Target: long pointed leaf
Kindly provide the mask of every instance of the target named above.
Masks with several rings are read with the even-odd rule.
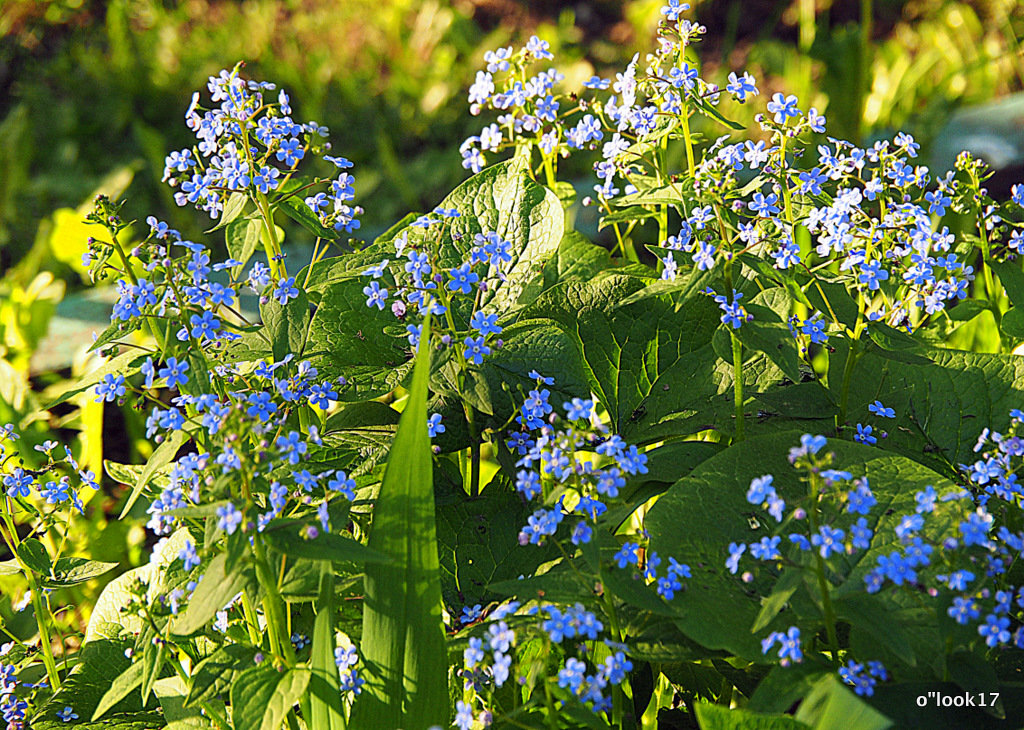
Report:
[[[436,538],[431,449],[426,424],[430,350],[429,325],[427,321],[417,357],[409,399],[400,420],[373,515],[368,547],[393,557],[393,563],[366,566],[362,645],[363,658],[368,670],[367,685],[354,708],[353,727],[421,729],[448,721],[447,657],[441,611],[441,586]]]
[[[320,589],[312,641],[310,692],[311,727],[320,730],[343,730],[346,726],[338,688],[339,676],[334,654],[335,648],[334,621],[334,576],[332,564],[323,561],[320,574]]]

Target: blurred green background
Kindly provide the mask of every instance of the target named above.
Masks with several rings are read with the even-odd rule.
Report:
[[[357,203],[365,207],[362,235],[368,239],[409,211],[429,208],[465,176],[457,149],[461,141],[491,121],[470,117],[465,94],[487,50],[538,35],[549,41],[568,82],[621,71],[633,54],[650,51],[662,0],[246,0],[0,0],[0,271],[0,423],[15,421],[27,430],[26,446],[56,433],[73,446],[82,463],[100,473],[103,457],[136,464],[150,448],[140,436],[138,413],[93,403],[86,395],[58,411],[46,411],[47,392],[88,365],[84,353],[92,329],[101,329],[109,311],[103,292],[87,288],[80,258],[91,230],[80,222],[95,191],[128,198],[127,215],[140,221],[152,213],[196,240],[210,224],[190,209],[178,209],[161,179],[165,154],[193,143],[182,119],[193,90],[204,88],[207,77],[244,59],[249,77],[275,81],[291,94],[297,120],[329,125],[335,152],[355,161]],[[752,105],[728,109],[730,116],[748,124],[773,91],[794,93],[829,116],[830,133],[862,141],[904,130],[915,134],[923,146],[922,160],[951,164],[950,150],[971,142],[1006,170],[1007,180],[1022,178],[1024,111],[1018,94],[1024,86],[1024,15],[1017,0],[704,0],[690,13],[709,28],[706,39],[694,52],[706,78],[724,85],[728,72],[747,70],[756,76],[763,96]],[[88,505],[85,536],[94,559],[138,562],[144,537],[138,522],[107,522],[122,494],[108,482]],[[588,188],[590,173],[580,161],[566,172]],[[0,600],[0,617],[11,622],[9,597]],[[963,114],[962,110],[995,102],[1001,106]],[[303,244],[301,232],[288,230],[293,244]],[[69,626],[83,620],[71,612]]]

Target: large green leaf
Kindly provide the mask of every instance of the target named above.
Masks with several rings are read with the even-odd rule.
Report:
[[[120,701],[114,704],[101,722],[90,722],[100,702],[111,686],[133,664],[125,655],[126,650],[132,646],[132,642],[98,639],[83,646],[78,663],[65,680],[58,692],[52,696],[33,719],[31,725],[32,729],[52,730],[69,726],[56,715],[67,705],[81,718],[73,727],[94,730],[113,727],[134,730],[163,727],[167,722],[158,712],[146,710],[140,702],[140,694],[129,690]],[[155,703],[146,706],[155,709]]]
[[[651,429],[662,417],[690,409],[698,410],[706,406],[709,398],[720,390],[719,377],[715,374],[716,358],[710,344],[721,313],[708,297],[696,296],[678,307],[667,297],[651,297],[620,307],[622,300],[642,287],[645,281],[636,277],[609,271],[589,282],[567,282],[546,292],[525,310],[521,317],[547,317],[560,323],[577,341],[592,388],[612,418],[612,428],[628,439],[655,439]]]
[[[64,557],[57,560],[52,567],[52,577],[45,577],[41,582],[44,588],[58,588],[70,586],[89,581],[106,573],[117,567],[118,563],[95,561],[80,557]]]
[[[191,676],[191,687],[184,702],[185,707],[195,706],[213,700],[219,695],[227,693],[238,675],[243,671],[253,666],[256,649],[240,644],[225,644],[197,664]]]
[[[285,717],[306,690],[311,676],[310,669],[303,667],[295,667],[282,672],[267,662],[241,673],[235,680],[230,692],[234,730],[280,730]]]
[[[455,399],[461,398],[482,413],[494,416],[495,426],[503,426],[511,415],[522,403],[527,392],[536,387],[536,380],[528,375],[535,370],[556,380],[551,388],[552,402],[558,404],[574,396],[586,396],[591,391],[575,340],[560,323],[547,319],[533,319],[514,323],[502,332],[503,347],[490,356],[477,368],[471,369],[462,388],[458,387],[456,362],[452,357],[436,372],[431,384],[433,389]]]
[[[788,715],[772,715],[760,714],[737,708],[732,709],[718,705],[714,705],[702,702],[695,705],[697,720],[701,730],[809,730],[809,726]]]
[[[501,594],[490,591],[488,585],[493,582],[512,580],[522,574],[530,574],[538,565],[559,555],[551,547],[519,546],[518,535],[533,509],[524,503],[507,481],[496,479],[476,498],[469,498],[458,484],[438,494],[437,515],[438,548],[442,573],[442,590],[447,605],[456,607],[488,602],[499,598]]]
[[[818,683],[810,694],[803,700],[796,714],[796,719],[816,730],[830,730],[841,727],[845,730],[885,730],[893,726],[892,722],[866,702],[858,697],[835,676],[829,676]]]
[[[367,684],[354,709],[353,726],[423,730],[432,725],[448,721],[447,657],[441,611],[441,593],[434,506],[431,450],[427,430],[427,386],[430,364],[429,321],[425,326],[409,397],[388,459],[371,526],[369,547],[394,558],[392,563],[367,565],[361,649],[367,668]]]
[[[363,290],[370,277],[359,277],[333,284],[322,293],[318,308],[310,323],[306,355],[325,378],[344,377],[349,383],[348,388],[339,390],[342,401],[364,400],[386,394],[402,382],[408,374],[412,364],[408,354],[409,346],[407,339],[384,330],[399,324],[389,309],[368,308]]]
[[[282,361],[287,354],[293,354],[297,357],[301,357],[305,345],[310,317],[309,303],[305,293],[300,289],[298,296],[290,299],[283,305],[276,299],[272,297],[260,306],[261,314],[265,331],[272,343],[273,354],[275,361]]]
[[[127,571],[106,585],[94,605],[85,634],[85,642],[107,637],[114,638],[123,633],[136,634],[142,630],[142,620],[136,615],[122,614],[122,610],[128,606],[132,599],[131,585],[137,580],[146,585],[146,597],[150,603],[165,592],[165,568],[174,561],[191,537],[187,529],[181,527],[169,538],[147,564]]]
[[[685,593],[673,600],[677,624],[684,633],[709,649],[724,649],[756,662],[763,660],[760,637],[750,632],[778,580],[768,563],[746,559],[755,576],[748,584],[724,566],[730,542],[754,542],[771,535],[776,523],[765,511],[747,503],[745,495],[753,478],[772,473],[777,491],[790,506],[805,498],[807,487],[787,458],[789,448],[799,443],[800,432],[790,431],[746,439],[705,461],[669,489],[650,510],[645,521],[653,550],[690,564],[694,576]],[[954,485],[937,473],[908,458],[875,448],[835,439],[830,441],[827,448],[835,454],[835,467],[851,472],[855,477],[867,474],[878,504],[866,519],[876,533],[869,549],[832,562],[835,572],[832,593],[842,609],[842,598],[864,593],[863,576],[873,567],[879,555],[896,549],[895,527],[903,515],[914,512],[914,494],[932,484],[940,495],[956,489]],[[958,501],[946,503],[929,518],[922,534],[937,543],[954,532],[967,507]],[[767,623],[765,631],[782,629],[799,622],[784,610]],[[812,614],[803,616],[802,627],[809,620],[821,620],[816,608],[804,600]],[[847,531],[852,517],[844,513],[833,522]],[[849,618],[857,618],[851,599]]]
[[[870,422],[888,432],[888,438],[879,440],[879,445],[896,450],[928,464],[941,465],[949,473],[959,464],[974,461],[973,448],[981,431],[987,427],[1002,433],[1010,423],[1009,411],[1024,404],[1024,357],[921,347],[922,360],[916,363],[907,362],[892,351],[873,348],[858,358],[851,379],[847,416],[849,423]],[[837,342],[837,354],[830,358],[829,383],[839,384],[842,380],[846,347]],[[896,419],[877,419],[866,409],[876,399],[896,411]]]
[[[437,248],[436,270],[441,271],[459,266],[469,256],[476,234],[493,230],[510,242],[511,262],[505,267],[503,278],[495,268],[482,275],[486,288],[478,304],[487,311],[506,312],[519,300],[529,283],[537,277],[562,240],[564,214],[556,195],[531,180],[524,162],[513,160],[490,167],[459,186],[439,206],[460,211],[460,217],[447,220],[440,232],[412,226],[388,233],[388,240],[378,240],[366,251],[312,268],[309,289],[321,298],[310,327],[308,355],[326,377],[345,376],[352,384],[343,399],[363,400],[384,394],[403,381],[409,371],[407,342],[403,326],[388,309],[367,308],[363,289],[371,279],[361,274],[368,266],[387,258],[391,260],[389,277],[404,279],[404,259],[396,258],[390,240],[403,235],[411,246]],[[458,301],[452,313],[458,325],[465,326],[469,315],[468,302]]]
[[[172,621],[171,628],[173,633],[180,635],[188,635],[201,630],[240,592],[253,585],[254,579],[251,563],[243,562],[230,571],[226,569],[227,557],[226,553],[219,553],[211,560],[191,597],[185,610]]]

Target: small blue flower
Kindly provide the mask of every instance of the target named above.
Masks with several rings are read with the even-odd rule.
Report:
[[[298,298],[299,294],[299,290],[295,286],[295,277],[289,277],[279,281],[273,293],[274,298],[282,305],[286,305],[289,300]]]
[[[876,400],[868,406],[868,410],[872,413],[879,416],[889,418],[895,418],[895,413],[894,409],[885,407],[879,400]]]
[[[217,525],[219,529],[223,529],[229,535],[233,534],[241,523],[243,519],[243,514],[236,508],[234,504],[230,502],[221,506],[216,509],[216,515],[219,519]]]
[[[111,402],[124,395],[126,391],[125,384],[125,377],[121,375],[106,374],[102,382],[97,385],[95,389],[96,397],[95,402]]]
[[[366,304],[369,308],[375,306],[380,310],[384,309],[386,300],[389,295],[388,290],[380,287],[380,284],[376,281],[372,281],[369,285],[363,288],[363,292],[367,297]]]
[[[469,263],[465,262],[460,267],[451,269],[448,273],[451,278],[446,287],[451,291],[469,295],[473,289],[473,285],[479,282],[479,276],[475,273],[471,271],[471,267]]]
[[[476,365],[480,365],[484,357],[492,352],[491,348],[485,344],[485,337],[482,335],[476,338],[468,337],[464,340],[465,347],[464,354],[467,360]]]
[[[429,416],[427,424],[429,438],[433,438],[438,434],[446,432],[446,427],[441,422],[442,418],[442,414],[438,413],[434,413]]]
[[[66,705],[63,709],[57,712],[57,718],[66,723],[79,718],[79,715],[73,711],[72,707]]]
[[[186,361],[179,362],[174,356],[167,359],[165,366],[159,369],[158,376],[162,378],[167,378],[167,388],[173,388],[178,385],[184,385],[190,380],[185,373],[190,367],[189,363]]]
[[[857,423],[856,426],[857,432],[854,436],[854,440],[861,443],[871,445],[877,443],[877,438],[872,435],[873,430],[873,426]]]

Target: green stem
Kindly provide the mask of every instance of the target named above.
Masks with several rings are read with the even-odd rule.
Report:
[[[695,174],[695,166],[693,145],[689,122],[689,110],[685,109],[681,115],[688,166],[688,173],[691,175]]]
[[[242,603],[243,611],[250,640],[254,646],[258,648],[262,646],[262,642],[259,630],[258,620],[255,610],[247,593],[243,590],[242,595]]]
[[[25,565],[18,554],[17,549],[20,543],[12,516],[13,511],[10,498],[5,495],[4,500],[3,520],[11,537],[9,547],[20,567],[30,586],[30,597],[33,607],[40,639],[40,645],[49,682],[54,693],[60,688],[61,682],[52,651],[51,639],[45,617],[41,591],[39,583],[31,569]]]
[[[257,192],[255,198],[264,226],[265,237],[261,235],[261,239],[273,275],[278,279],[287,278],[287,271],[283,260],[279,258],[281,251],[277,238],[275,225],[267,196],[263,193]]]
[[[832,654],[832,661],[835,666],[839,667],[839,645],[836,627],[836,616],[831,599],[828,581],[825,574],[825,564],[824,560],[819,552],[815,552],[815,571],[822,600],[822,607],[826,630]],[[809,482],[811,508],[808,516],[812,532],[816,532],[820,523],[819,506],[819,498],[822,485],[822,479],[816,472],[812,472]]]
[[[742,352],[742,343],[733,331],[729,331],[732,344],[732,352],[734,376],[734,401],[735,425],[734,442],[738,443],[745,439],[743,379]]]
[[[29,578],[32,604],[33,606],[40,638],[40,644],[47,675],[54,692],[60,689],[61,683],[52,650],[51,640],[44,611],[45,609],[39,584],[34,575],[26,567],[25,571]],[[48,609],[45,614],[49,615]]]
[[[611,625],[612,639],[621,644],[623,638],[613,600],[609,592],[605,590],[602,595],[603,600]],[[623,728],[623,705],[625,700],[621,684],[617,684],[613,686],[612,709],[612,726],[618,728]]]
[[[294,666],[295,658],[290,639],[286,634],[282,638],[282,628],[286,626],[282,599],[279,592],[277,582],[269,565],[264,547],[261,539],[257,537],[253,544],[257,577],[265,593],[263,604],[271,650],[276,658],[284,662],[289,666]]]
[[[849,351],[844,368],[843,379],[841,386],[840,396],[839,413],[837,416],[836,425],[837,430],[841,428],[845,425],[847,418],[850,386],[855,365],[858,353],[858,348],[860,335],[863,330],[862,320],[858,320],[858,323],[854,331],[854,336],[850,343]]]

